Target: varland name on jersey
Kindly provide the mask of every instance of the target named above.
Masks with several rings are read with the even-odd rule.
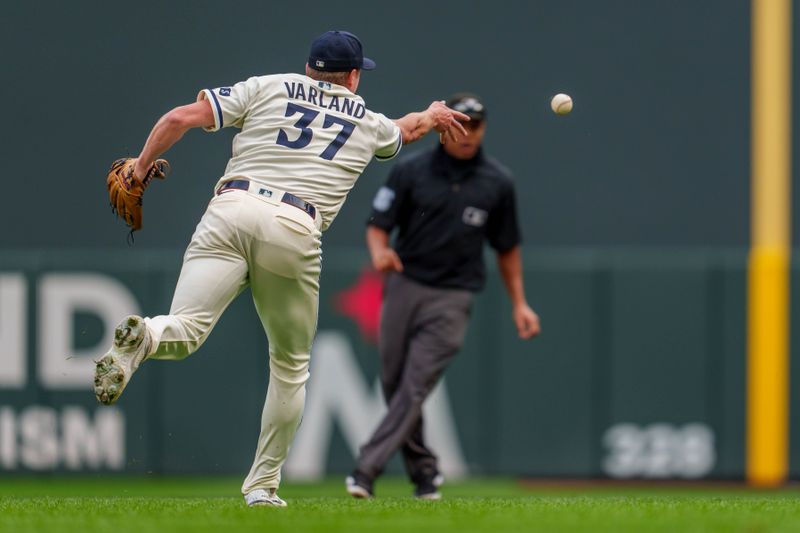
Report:
[[[326,109],[343,113],[357,119],[363,118],[366,113],[366,109],[363,103],[355,101],[345,96],[341,97],[334,95],[327,94],[322,90],[318,89],[311,85],[293,81],[283,81],[288,98],[307,102]],[[320,82],[321,86],[323,84],[330,88],[330,85],[325,82]]]
[[[321,231],[325,231],[337,214],[357,179],[372,159],[385,160],[395,157],[402,145],[401,129],[387,116],[368,109],[363,99],[343,86],[321,82],[301,74],[286,73],[252,77],[233,85],[199,91],[198,98],[208,100],[214,113],[215,124],[204,129],[211,132],[228,126],[241,129],[234,138],[231,157],[215,189],[234,179],[254,180],[267,187],[288,192],[315,206],[322,219]]]

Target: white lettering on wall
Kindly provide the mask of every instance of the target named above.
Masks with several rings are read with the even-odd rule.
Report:
[[[124,418],[117,409],[99,409],[95,412],[94,423],[89,419],[89,414],[85,409],[77,407],[64,408],[62,416],[62,445],[64,464],[68,469],[79,470],[85,467],[93,469],[98,469],[102,466],[117,470],[123,468],[125,464]]]
[[[366,441],[386,411],[378,383],[370,390],[363,377],[350,343],[344,334],[333,331],[323,331],[318,334],[314,344],[308,393],[304,416],[284,470],[286,476],[295,479],[313,480],[323,477],[326,471],[325,463],[333,429],[334,421],[338,422],[348,446],[355,457],[359,446]],[[443,381],[434,390],[424,405],[425,433],[432,447],[440,457],[439,467],[447,477],[456,478],[465,475],[467,471],[452,415],[445,385]]]
[[[14,414],[11,408],[4,407],[0,409],[0,466],[4,469],[14,469],[17,465],[17,454],[15,421]]]
[[[40,352],[37,367],[39,379],[45,386],[58,389],[89,389],[92,381],[93,360],[98,359],[108,348],[113,340],[114,328],[125,315],[140,313],[136,299],[122,283],[105,275],[94,273],[73,274],[52,274],[43,277],[39,284],[39,308],[38,340]],[[103,320],[105,334],[96,346],[79,350],[74,348],[73,329],[74,314],[76,310],[91,313]]]
[[[34,406],[25,409],[19,418],[20,458],[22,466],[34,470],[47,470],[55,468],[58,462],[57,418],[54,410],[47,407]]]
[[[25,278],[22,274],[5,274],[0,276],[0,388],[23,388],[27,380],[26,366],[27,338],[27,290]]]
[[[93,411],[77,406],[65,406],[61,412],[52,407],[40,406],[22,408],[18,414],[11,407],[0,407],[0,467],[9,470],[22,468],[38,471],[52,470],[61,467],[73,470],[108,468],[121,471],[125,465],[125,417],[118,408],[103,407]]]
[[[690,479],[703,477],[711,473],[716,461],[714,433],[706,424],[693,423],[682,426],[660,423],[656,423],[645,426],[623,423],[612,426],[606,432],[603,440],[608,453],[603,462],[603,467],[606,474],[615,478],[630,478],[634,477],[653,478],[681,477]]]

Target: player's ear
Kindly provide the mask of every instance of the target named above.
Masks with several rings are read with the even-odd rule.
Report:
[[[360,81],[360,69],[352,69],[348,74],[348,79],[347,77],[348,84],[348,88],[354,93],[356,92]]]
[[[305,74],[310,77],[310,69],[308,63],[306,63],[305,66]]]

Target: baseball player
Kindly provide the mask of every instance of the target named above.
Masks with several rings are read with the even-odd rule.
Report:
[[[302,415],[312,342],[316,332],[322,233],[331,225],[351,188],[371,159],[388,160],[396,156],[402,145],[414,142],[433,129],[448,138],[467,134],[460,122],[470,118],[435,101],[425,110],[392,120],[367,108],[363,99],[356,94],[362,71],[375,68],[375,62],[363,56],[362,44],[354,34],[342,31],[328,31],[313,41],[304,74],[281,74],[252,77],[232,86],[201,90],[195,103],[174,108],[156,122],[138,158],[130,163],[128,172],[112,167],[127,188],[163,173],[163,160],[156,160],[193,127],[213,131],[232,126],[240,129],[233,142],[232,155],[186,251],[169,315],[144,318],[129,315],[116,327],[114,344],[96,366],[95,395],[103,405],[116,402],[139,365],[147,359],[182,359],[199,349],[230,302],[248,286],[269,341],[269,383],[254,463],[241,488],[247,505],[286,506],[277,493],[281,470]]]
[[[421,406],[463,343],[475,291],[482,289],[486,278],[483,260],[484,242],[495,248],[500,272],[512,303],[512,316],[520,338],[528,339],[540,334],[540,319],[527,303],[523,286],[520,241],[513,184],[510,173],[500,163],[485,154],[481,146],[486,129],[486,108],[477,96],[466,92],[451,96],[448,105],[473,119],[465,125],[469,133],[457,141],[449,139],[437,148],[408,156],[395,165],[385,186],[378,191],[368,223],[367,241],[374,268],[387,273],[379,336],[380,374],[388,411],[366,443],[361,447],[355,470],[346,478],[346,490],[356,498],[370,498],[374,495],[373,484],[395,452],[400,450],[417,498],[439,499],[441,481],[435,454],[424,441]],[[390,235],[397,228],[397,237],[393,246],[389,246]]]

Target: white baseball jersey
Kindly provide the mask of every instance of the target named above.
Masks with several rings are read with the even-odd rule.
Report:
[[[322,217],[322,231],[331,224],[357,179],[373,156],[380,160],[390,160],[399,152],[402,142],[400,128],[385,116],[368,110],[362,98],[342,86],[312,79],[300,74],[277,74],[250,78],[233,86],[201,90],[197,100],[208,99],[212,106],[215,123],[207,131],[233,126],[242,129],[233,139],[232,156],[218,185],[232,179],[248,179],[289,192],[315,205]]]

